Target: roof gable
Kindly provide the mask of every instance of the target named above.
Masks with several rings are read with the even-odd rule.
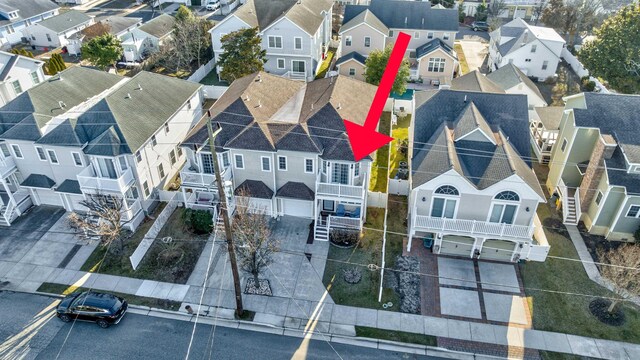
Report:
[[[369,6],[359,5],[346,5],[343,23],[347,24],[354,18],[367,9],[371,11],[388,29],[418,29],[448,31],[454,32],[458,31],[458,12],[454,9],[433,9],[428,1],[381,0],[372,0]]]

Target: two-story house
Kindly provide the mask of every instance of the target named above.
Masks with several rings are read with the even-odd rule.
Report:
[[[123,34],[121,39],[124,52],[124,57],[127,62],[139,61],[145,58],[151,54],[157,52],[164,43],[169,40],[174,30],[175,24],[175,17],[164,13],[137,27],[133,28]]]
[[[523,94],[527,96],[528,105],[530,110],[532,110],[537,107],[543,107],[547,106],[547,102],[545,101],[544,97],[535,83],[516,66],[512,63],[509,63],[486,75],[487,78],[495,83],[503,89],[507,94]]]
[[[59,12],[59,6],[49,0],[3,0],[0,4],[0,45],[4,50],[23,41],[24,36],[22,32],[24,29],[47,18],[57,15]]]
[[[0,106],[1,106],[12,100],[23,92],[39,84],[45,79],[43,69],[43,61],[15,54],[0,51]]]
[[[333,0],[247,0],[245,4],[241,5],[237,10],[215,25],[210,31],[215,60],[223,53],[221,39],[226,34],[245,28],[257,28],[262,39],[262,47],[266,52],[267,61],[264,66],[264,70],[269,73],[285,76],[289,78],[309,81],[313,80],[319,67],[326,55],[331,39],[331,28]],[[223,70],[218,67],[218,74]]]
[[[536,8],[540,6],[542,0],[502,0],[504,4],[504,10],[497,16],[504,19],[509,19],[522,18],[529,21],[534,21],[539,14],[536,13]],[[475,0],[466,0],[458,5],[463,7],[463,12],[468,16],[475,16],[477,13],[477,7],[480,5],[487,5],[491,1]]]
[[[83,43],[89,41],[95,37],[108,33],[119,39],[122,43],[132,30],[138,27],[142,24],[143,20],[142,18],[118,16],[112,16],[105,19],[101,20],[86,28],[70,38],[67,47],[68,52],[71,54],[80,54]]]
[[[69,39],[87,27],[94,23],[93,17],[76,10],[71,10],[48,18],[24,29],[22,32],[32,46],[42,47],[51,49],[59,47],[63,47],[69,45]]]
[[[344,55],[338,61],[340,74],[359,78],[364,71],[364,65],[358,58],[365,58],[374,50],[380,50],[393,43],[400,32],[408,33],[411,37],[406,56],[410,63],[410,78],[426,81],[437,81],[443,84],[449,84],[457,71],[458,65],[457,55],[453,49],[453,44],[458,28],[457,10],[433,8],[429,2],[422,2],[395,0],[372,0],[369,5],[347,5],[342,26],[339,33],[341,37],[341,51]]]
[[[145,211],[158,201],[157,189],[162,189],[181,167],[184,157],[177,145],[201,116],[202,93],[200,85],[178,79],[141,71],[131,79],[85,68],[73,67],[59,74],[26,92],[0,110],[3,120],[14,125],[5,126],[1,135],[4,168],[8,170],[3,176],[3,218],[9,224],[21,211],[23,202],[61,206],[70,211],[84,211],[81,201],[91,196],[112,195],[123,200],[123,220],[128,228],[133,229],[143,220]],[[22,109],[19,113],[10,111],[14,109]]]
[[[589,92],[565,97],[566,106],[559,125],[559,134],[552,151],[549,175],[546,185],[550,192],[559,196],[564,222],[568,224],[576,224],[582,220],[590,233],[604,236],[609,240],[633,241],[633,235],[640,227],[640,142],[637,136],[640,120],[637,113],[640,106],[640,96],[631,95],[602,94]]]
[[[533,238],[537,206],[546,199],[525,154],[529,154],[527,97],[518,95],[449,90],[420,92],[415,93],[414,118],[411,131],[410,158],[409,237],[407,251],[411,250],[412,241],[432,241],[434,253],[503,261],[533,260],[544,261],[550,246]]]
[[[369,105],[373,99],[377,87],[346,77],[331,77],[305,83],[261,72],[236,80],[209,111],[214,127],[217,122],[222,129],[215,139],[219,165],[225,183],[230,182],[228,197],[249,194],[250,205],[274,217],[286,215],[315,219],[315,239],[327,240],[331,229],[340,228],[361,229],[366,214],[367,194],[371,162],[369,158],[356,162],[342,120],[347,119],[362,124],[367,116]],[[183,145],[188,161],[181,173],[182,189],[186,206],[191,207],[218,197],[216,188],[205,118],[190,133]]]
[[[489,69],[493,71],[510,63],[516,66],[527,76],[537,78],[540,82],[555,75],[565,41],[554,29],[530,25],[520,18],[517,18],[490,33],[490,38],[488,62]]]

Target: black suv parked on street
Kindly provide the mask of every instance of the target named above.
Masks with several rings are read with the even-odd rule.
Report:
[[[118,324],[124,315],[128,307],[128,304],[125,299],[109,294],[90,291],[73,293],[64,298],[57,307],[57,316],[64,322],[69,322],[75,319],[83,321],[95,322],[102,328],[106,328],[113,324]]]

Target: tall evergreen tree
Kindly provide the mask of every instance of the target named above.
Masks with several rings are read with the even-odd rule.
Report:
[[[222,44],[223,53],[219,58],[217,65],[223,68],[220,77],[226,81],[231,82],[239,78],[255,72],[263,70],[266,60],[266,51],[261,48],[261,38],[258,34],[257,28],[250,28],[248,29],[241,29],[223,36],[221,40]]]

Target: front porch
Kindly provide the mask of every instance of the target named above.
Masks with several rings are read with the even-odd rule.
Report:
[[[18,172],[16,171],[3,178],[0,178],[0,226],[8,226],[25,211],[33,205],[28,190],[19,186],[19,181]]]
[[[328,241],[331,230],[336,229],[342,229],[360,231],[366,214],[366,209],[362,202],[354,202],[323,199],[316,199],[316,219],[314,228],[315,240]]]
[[[530,141],[536,157],[541,164],[549,164],[551,157],[551,152],[554,144],[556,143],[559,130],[547,130],[542,122],[532,116],[532,120],[530,123]]]

